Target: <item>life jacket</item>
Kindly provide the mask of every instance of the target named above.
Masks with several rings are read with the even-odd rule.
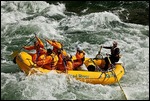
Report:
[[[67,52],[64,50],[60,50],[57,55],[58,55],[59,61],[57,62],[62,62],[64,58],[68,56]]]
[[[67,61],[67,70],[73,70],[73,65],[72,61]]]
[[[84,61],[85,56],[85,52],[83,51],[77,51],[76,56],[77,60],[83,60]]]
[[[69,70],[73,70],[73,64],[70,57],[69,56],[65,56],[61,54],[59,54],[59,59],[57,65],[57,70],[65,71],[66,69]]]
[[[83,65],[83,61],[79,60],[74,60],[73,63],[73,69],[75,70],[82,65]]]
[[[58,59],[57,55],[56,55],[52,53],[51,55],[45,56],[45,59],[38,61],[37,60],[37,65],[50,70],[53,69],[55,69],[55,67],[58,61]]]
[[[111,55],[115,57],[119,57],[120,51],[118,47],[114,47],[116,48],[111,48]]]
[[[40,48],[40,49],[36,51],[36,52],[32,57],[32,61],[35,62],[41,60],[45,58],[45,54],[48,52],[44,49]]]
[[[73,60],[73,69],[75,70],[82,65],[85,58],[85,52],[83,51],[77,51]]]
[[[65,63],[58,63],[57,66],[57,70],[64,71],[67,69],[68,70],[73,70],[73,63],[70,61],[66,61],[66,65]]]
[[[44,49],[44,45],[42,41],[41,42],[40,38],[36,37],[37,41],[34,45],[30,46],[24,46],[23,48],[27,50],[34,50],[32,49],[36,50],[36,53],[32,55],[32,61],[34,62],[38,61],[38,59],[41,55],[46,54],[47,51]]]
[[[58,56],[55,54],[51,54],[52,58],[52,61],[50,65],[52,69],[56,69],[56,67],[58,60]]]

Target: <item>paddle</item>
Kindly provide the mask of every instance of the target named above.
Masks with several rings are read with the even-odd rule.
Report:
[[[13,52],[10,56],[14,59],[21,50],[23,48],[22,46],[19,50],[15,51],[13,51]],[[24,45],[25,46],[29,44],[35,37],[33,38],[29,41],[29,42]],[[36,34],[34,35],[36,36]]]
[[[102,56],[103,59],[103,57],[101,53],[102,46],[101,46],[99,51],[95,58],[98,58],[99,55]]]
[[[126,96],[120,83],[114,70],[112,69],[113,73],[114,71],[114,76],[115,76],[120,87],[120,88],[122,91],[126,100],[127,100],[127,97]],[[112,68],[115,68],[116,67],[112,64],[110,59],[108,55],[107,56],[108,60]]]
[[[61,49],[61,53],[63,60],[63,64],[65,68],[65,73],[68,73],[66,65],[67,65],[66,60],[64,57],[62,50]]]
[[[69,74],[68,76],[68,71],[66,65],[67,67],[67,62],[65,61],[67,61],[64,57],[62,50],[61,49],[61,53],[63,60],[63,64],[65,68],[65,73],[69,81],[71,80],[71,78]]]
[[[102,69],[94,62],[92,58],[90,58],[92,62],[93,62],[96,67],[96,68],[98,71],[102,71]],[[94,59],[98,59],[98,56],[101,55],[103,59],[103,57],[101,53],[102,46],[101,45],[99,52],[98,53]]]

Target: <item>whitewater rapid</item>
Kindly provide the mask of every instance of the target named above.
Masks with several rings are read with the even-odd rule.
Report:
[[[122,91],[117,83],[113,85],[101,85],[99,84],[95,85],[82,82],[78,81],[72,78],[70,80],[66,75],[58,74],[51,72],[45,75],[35,76],[37,75],[27,76],[19,69],[17,65],[12,62],[10,56],[12,52],[19,49],[24,45],[29,42],[32,44],[34,43],[29,41],[34,37],[34,33],[44,41],[46,47],[52,47],[47,45],[43,38],[45,38],[58,40],[63,43],[64,47],[69,54],[74,55],[76,50],[76,46],[79,45],[84,49],[86,53],[86,57],[95,57],[99,50],[101,45],[110,46],[114,40],[118,42],[118,46],[121,50],[122,56],[120,60],[122,61],[125,68],[125,74],[120,81],[120,83],[128,100],[149,100],[149,26],[142,25],[131,23],[126,23],[121,21],[119,17],[115,14],[111,12],[97,12],[84,15],[80,16],[71,12],[66,12],[65,4],[59,3],[56,5],[47,3],[43,1],[1,1],[1,99],[6,100],[123,100],[125,99]],[[108,53],[110,53],[110,50],[102,49],[101,52],[104,56]]]

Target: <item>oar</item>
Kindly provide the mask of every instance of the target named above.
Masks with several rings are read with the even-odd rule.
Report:
[[[61,49],[61,53],[63,60],[63,64],[65,68],[65,73],[68,73],[67,69],[66,65],[67,66],[66,62],[65,64],[66,60],[64,60],[64,56],[62,51]]]
[[[112,69],[112,70],[114,73],[116,78],[121,90],[122,90],[123,93],[126,100],[127,100],[127,98],[122,87],[120,83],[114,70]],[[114,67],[114,65],[112,64],[110,59],[108,55],[107,56],[108,59],[110,64],[111,64],[112,68],[115,68]]]
[[[63,60],[63,64],[65,68],[65,72],[67,75],[66,75],[69,81],[70,79],[71,81],[71,78],[69,74],[68,73],[67,67],[67,63],[65,59],[64,61],[64,56],[62,50],[61,51],[61,52]],[[66,62],[66,63],[65,64],[65,62]]]
[[[102,46],[101,46],[99,51],[95,58],[98,58],[99,54],[100,55],[103,57],[101,54],[101,52]]]
[[[22,46],[19,50],[15,51],[13,51],[13,52],[10,56],[14,59],[23,47]],[[24,45],[25,46],[29,44],[35,37],[33,38],[32,38],[29,42]],[[34,35],[36,36],[36,34]]]
[[[94,64],[95,65],[97,70],[100,71],[102,71],[102,69],[94,62],[92,58],[91,59],[91,60]],[[97,59],[99,54],[100,56],[101,54],[101,52],[102,46],[101,46],[99,51],[95,58]]]

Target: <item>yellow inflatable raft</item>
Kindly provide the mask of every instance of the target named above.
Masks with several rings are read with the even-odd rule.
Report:
[[[125,71],[123,65],[122,67],[121,63],[116,63],[115,68],[109,71],[83,71],[75,70],[71,71],[71,70],[67,72],[70,76],[71,75],[78,80],[81,80],[79,81],[95,84],[102,84],[104,85],[117,83],[122,77],[123,76]],[[47,73],[51,71],[51,70],[44,69],[40,67],[37,67],[32,61],[32,57],[26,52],[20,52],[16,57],[16,62],[19,67],[25,74],[29,75],[34,74],[39,72],[40,73]],[[93,60],[89,58],[86,58],[84,62],[85,66],[88,68],[94,67],[99,66],[99,67],[104,65],[104,60],[100,59],[93,59]],[[61,73],[60,71],[56,70],[56,72]]]

